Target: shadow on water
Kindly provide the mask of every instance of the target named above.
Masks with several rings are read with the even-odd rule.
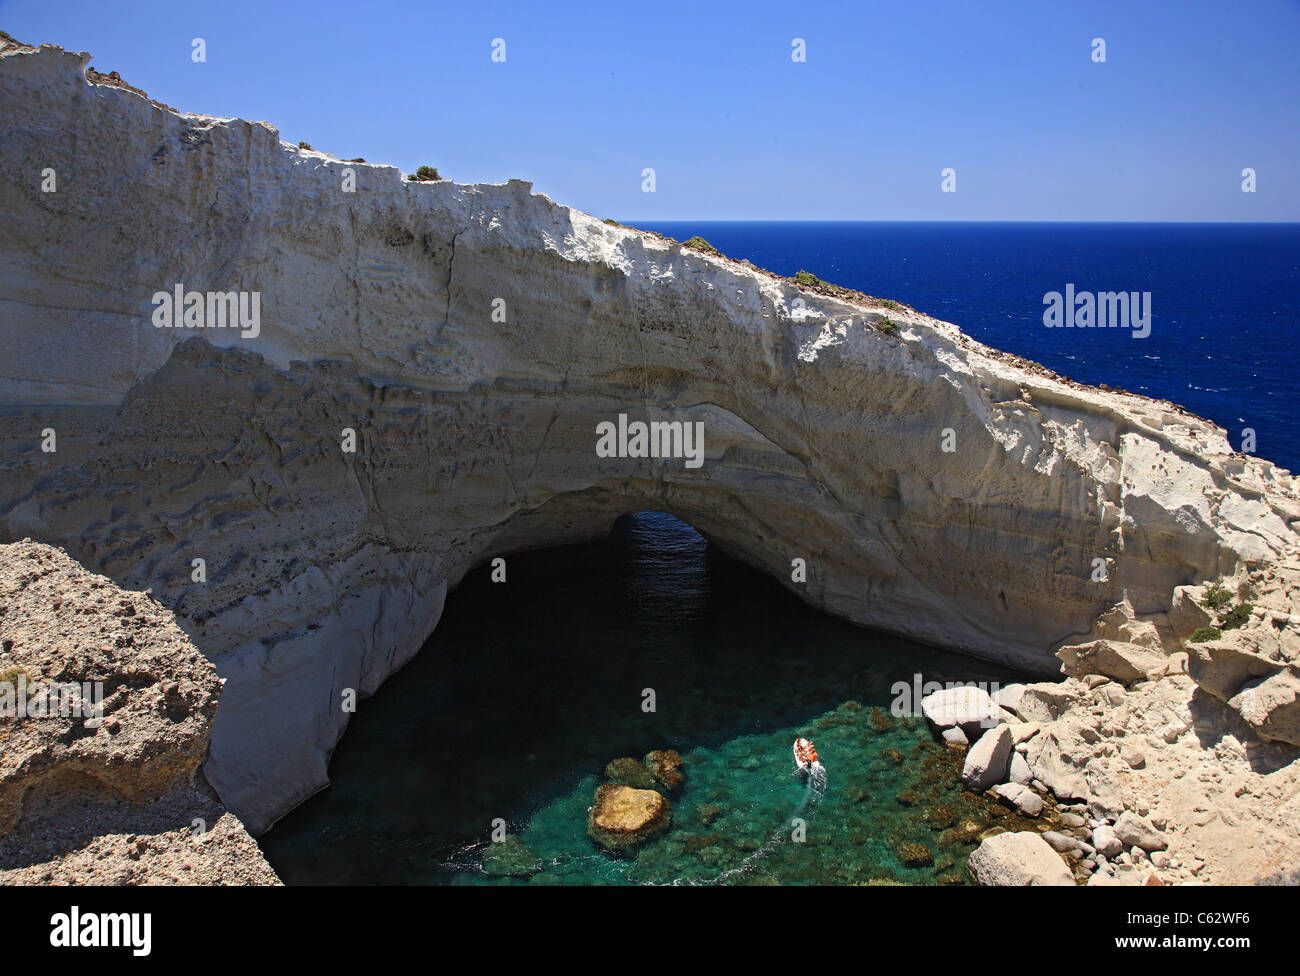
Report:
[[[669,747],[687,755],[687,768],[737,750],[759,754],[785,777],[790,765],[786,733],[849,701],[888,710],[894,681],[1015,681],[1019,676],[1005,668],[851,625],[808,607],[774,581],[724,555],[687,525],[664,513],[644,512],[618,520],[609,538],[596,543],[510,555],[507,583],[492,583],[487,565],[472,571],[449,599],[440,625],[413,662],[361,705],[330,764],[331,786],[294,811],[260,840],[269,861],[287,883],[431,883],[467,881],[462,853],[487,837],[494,819],[503,818],[514,832],[567,808],[561,830],[572,848],[594,856],[583,814],[596,780],[609,760]],[[935,764],[943,752],[918,723],[909,720],[896,744]],[[894,835],[894,790],[907,782],[892,783],[887,797],[871,800],[876,833]],[[581,872],[546,880],[621,881],[627,878]],[[876,753],[851,757],[864,777]],[[646,689],[654,689],[655,711],[643,710]],[[857,804],[870,791],[849,784]],[[840,785],[850,757],[845,751],[838,771]],[[871,736],[844,739],[848,750]],[[687,799],[691,809],[709,797]]]

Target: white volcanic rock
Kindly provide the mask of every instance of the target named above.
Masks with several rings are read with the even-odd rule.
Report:
[[[1055,654],[1062,660],[1064,673],[1080,678],[1089,675],[1100,675],[1128,684],[1158,676],[1167,670],[1168,662],[1164,655],[1142,645],[1106,639],[1100,639],[1083,644],[1061,647]]]
[[[1014,782],[999,784],[995,790],[1000,799],[1027,816],[1034,817],[1040,815],[1044,807],[1044,802],[1040,796],[1027,786]]]
[[[1165,850],[1168,841],[1146,820],[1130,811],[1125,811],[1114,824],[1113,833],[1116,838],[1127,847],[1138,847],[1145,851]]]
[[[1010,832],[996,835],[983,841],[968,859],[968,867],[978,884],[986,886],[1063,886],[1075,884],[1074,877],[1063,859],[1039,834],[1031,832]]]
[[[969,741],[978,739],[988,727],[997,725],[999,720],[999,709],[988,693],[981,688],[973,686],[961,686],[938,691],[922,699],[920,705],[923,716],[938,729],[960,728]]]
[[[518,179],[503,185],[407,182],[395,167],[345,162],[287,145],[269,124],[178,113],[125,86],[87,82],[87,55],[0,42],[0,338],[7,353],[0,386],[0,537],[49,541],[128,589],[150,588],[226,681],[204,771],[227,805],[257,832],[327,783],[326,761],[347,725],[346,692],[370,693],[415,653],[439,621],[446,592],[485,560],[523,548],[595,539],[621,514],[653,507],[682,517],[727,552],[772,575],[812,605],[853,621],[1050,675],[1055,647],[1100,637],[1095,618],[1126,600],[1135,615],[1165,615],[1177,586],[1295,564],[1297,496],[1289,473],[1231,452],[1222,430],[1167,403],[1082,386],[967,338],[954,326],[857,295],[822,291],[560,206]],[[259,330],[154,327],[154,294],[177,287],[260,294]],[[597,456],[596,427],[623,414],[632,420],[704,424],[703,461]],[[1297,614],[1282,575],[1267,582],[1274,613]],[[791,582],[791,559],[807,559],[807,583]],[[41,169],[56,171],[58,192],[40,193]],[[1056,719],[1048,694],[1026,693],[1044,715]],[[58,431],[57,453],[39,450],[45,428]],[[893,336],[876,328],[886,314],[901,325]],[[193,559],[206,561],[206,582],[192,580]]]
[[[985,732],[970,748],[966,756],[961,777],[964,786],[974,791],[987,790],[1007,779],[1013,744],[1012,735],[1008,726],[1000,725]]]

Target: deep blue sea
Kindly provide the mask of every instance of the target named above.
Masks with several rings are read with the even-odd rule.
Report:
[[[1300,224],[797,222],[693,222],[631,223],[682,240],[699,234],[725,254],[787,276],[804,269],[829,282],[909,304],[920,311],[956,324],[983,343],[1035,360],[1081,383],[1102,383],[1172,401],[1225,427],[1235,449],[1242,446],[1242,428],[1254,428],[1257,454],[1293,471],[1300,469],[1300,395],[1291,358],[1300,339]],[[1078,291],[1151,292],[1151,335],[1139,340],[1122,329],[1055,329],[1043,325],[1044,294],[1064,291],[1068,282]]]

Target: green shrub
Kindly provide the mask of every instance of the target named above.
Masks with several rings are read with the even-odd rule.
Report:
[[[1217,611],[1224,609],[1231,601],[1231,594],[1224,586],[1221,580],[1216,580],[1208,585],[1202,604],[1206,608]]]
[[[313,147],[309,143],[301,140],[298,144],[298,148],[306,150],[313,150]]]
[[[874,300],[877,305],[896,311],[904,311],[909,307],[901,303],[893,300],[877,298]]]
[[[1241,603],[1226,611],[1219,614],[1218,619],[1219,626],[1223,630],[1237,629],[1245,625],[1250,619],[1253,609],[1253,605],[1249,603]]]
[[[823,284],[821,280],[806,270],[801,270],[793,276],[793,280],[798,284],[811,286],[815,286]]]
[[[1219,628],[1210,626],[1204,626],[1196,629],[1190,636],[1189,643],[1200,643],[1219,639],[1222,635]]]
[[[363,157],[357,157],[348,161],[358,163],[363,163],[367,162]]]
[[[431,167],[426,165],[421,165],[414,174],[408,176],[408,181],[425,182],[440,181],[442,178],[435,167]]]
[[[887,317],[876,324],[878,330],[887,335],[896,335],[901,327],[901,323]]]
[[[620,227],[625,226],[617,221],[611,218],[604,218],[602,222],[606,224],[611,226]]]
[[[682,246],[694,250],[704,253],[720,256],[720,252],[711,244],[699,236],[694,236],[684,242]]]

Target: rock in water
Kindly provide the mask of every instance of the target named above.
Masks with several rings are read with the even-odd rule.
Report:
[[[1073,875],[1065,862],[1039,834],[1031,832],[1000,833],[983,841],[969,857],[968,866],[978,884],[986,886],[1063,886],[1076,884]]]
[[[653,772],[641,761],[628,757],[623,757],[611,761],[605,768],[605,776],[611,783],[631,786],[640,789],[653,789],[656,781]]]
[[[962,783],[969,789],[976,791],[987,790],[1007,779],[1013,747],[1013,739],[1009,727],[1001,725],[984,733],[968,751],[962,773]]]
[[[597,788],[594,803],[589,813],[588,832],[595,841],[611,850],[622,851],[635,847],[667,828],[671,820],[671,807],[668,800],[656,791],[616,785],[603,785]]]
[[[684,775],[681,770],[682,764],[682,758],[676,750],[656,750],[647,754],[644,761],[654,780],[670,791],[674,790],[683,783]]]
[[[517,835],[508,835],[499,842],[492,843],[484,853],[482,864],[486,874],[493,876],[529,877],[541,871],[543,864],[532,853]]]

